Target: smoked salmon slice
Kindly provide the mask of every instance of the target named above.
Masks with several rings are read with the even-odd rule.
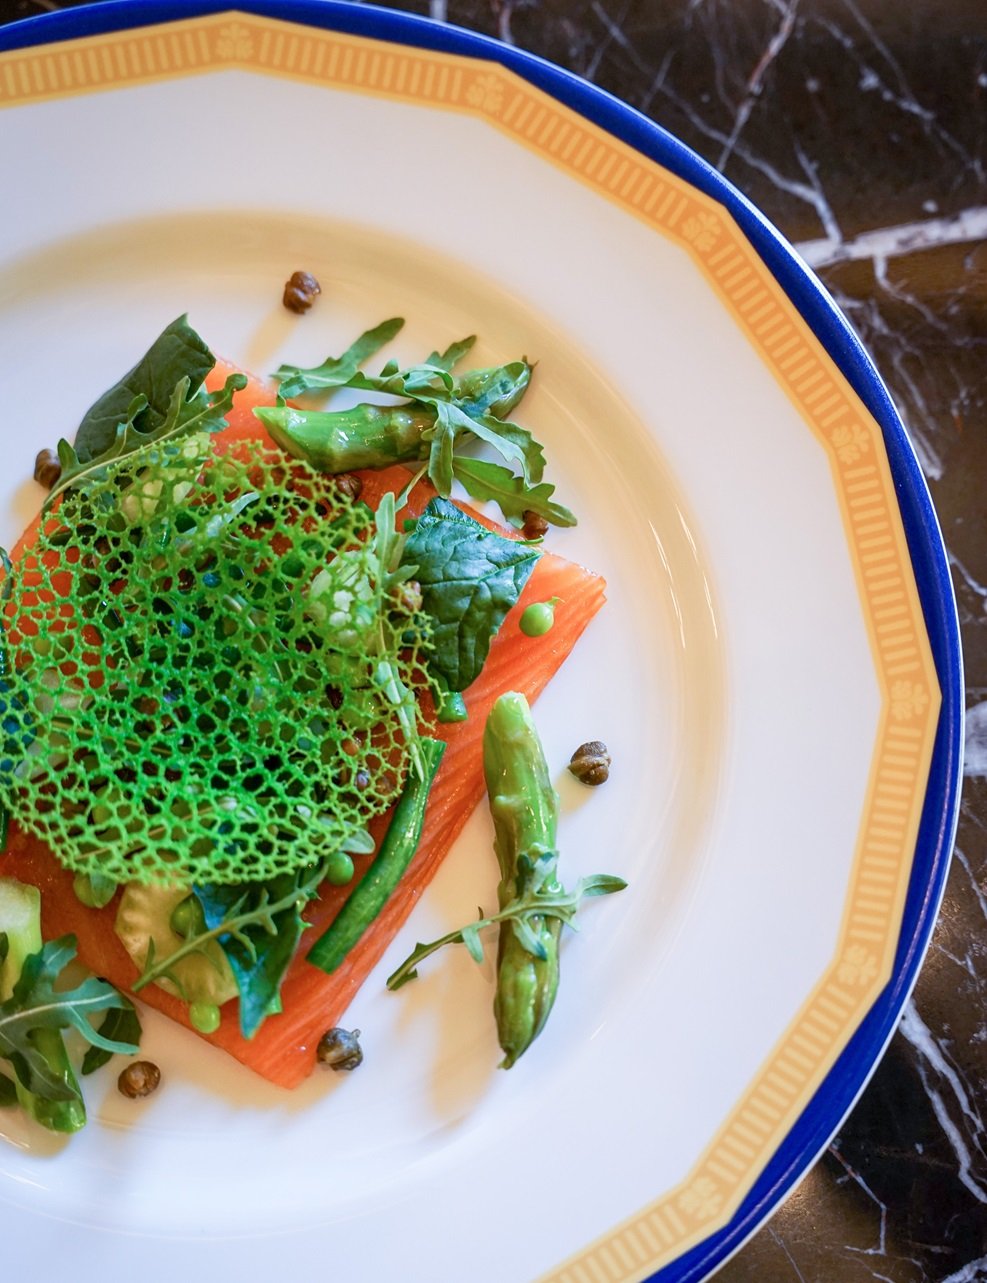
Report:
[[[327,975],[306,960],[305,953],[331,922],[357,881],[341,888],[327,886],[303,915],[311,925],[282,985],[282,1013],[269,1017],[250,1041],[240,1035],[236,1003],[225,1004],[219,1029],[204,1037],[266,1079],[285,1088],[297,1087],[316,1065],[316,1045],[324,1031],[340,1023],[344,1011],[415,906],[484,793],[481,744],[486,716],[497,697],[507,689],[522,692],[532,703],[555,674],[605,600],[605,581],[587,570],[546,551],[539,560],[520,599],[493,640],[485,667],[465,695],[469,716],[465,722],[437,725],[432,732],[448,745],[428,802],[421,843],[414,859],[383,910],[334,973]],[[34,884],[42,891],[42,926],[46,940],[71,932],[78,938],[79,958],[93,971],[127,992],[139,973],[114,931],[116,899],[100,911],[82,906],[72,889],[73,875],[61,867],[47,845],[12,822],[7,852],[0,860],[0,874]],[[215,438],[219,450],[248,440],[271,444],[252,408],[275,403],[271,385],[251,376],[246,388],[237,395],[225,431]],[[554,628],[540,637],[522,634],[518,622],[526,604],[558,597]],[[404,469],[362,473],[363,499],[374,508],[386,489],[401,490],[408,475]],[[185,1004],[153,985],[141,990],[138,999],[190,1028]],[[29,555],[38,522],[33,524],[13,551],[13,560]],[[412,496],[408,512],[417,515],[433,492],[422,484]],[[206,383],[216,389],[236,367],[220,361]],[[387,824],[386,815],[370,827],[379,843]],[[355,857],[357,880],[373,857]]]

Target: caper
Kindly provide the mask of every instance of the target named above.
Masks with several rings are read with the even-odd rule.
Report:
[[[351,1071],[359,1066],[363,1060],[363,1054],[359,1043],[360,1029],[348,1031],[339,1027],[334,1027],[326,1032],[319,1041],[317,1048],[317,1058],[320,1063],[336,1071]]]
[[[118,1088],[122,1094],[132,1099],[143,1098],[155,1091],[159,1085],[161,1076],[159,1068],[152,1062],[144,1060],[138,1060],[126,1067],[118,1077]]]
[[[294,271],[284,286],[283,303],[286,308],[299,314],[307,311],[321,292],[320,284],[312,274],[305,271]]]
[[[612,760],[605,744],[601,741],[596,740],[584,743],[575,751],[568,765],[569,772],[584,784],[595,786],[605,783],[609,776],[609,770]]]
[[[523,515],[523,533],[526,540],[542,539],[549,529],[549,522],[540,514],[532,510],[524,510]]]
[[[423,604],[423,595],[420,583],[412,579],[397,585],[393,594],[397,605],[403,610],[409,613],[415,613],[421,611]]]
[[[57,453],[50,449],[42,449],[38,454],[35,461],[34,480],[44,487],[50,489],[57,483],[61,476],[62,466]]]
[[[358,500],[362,492],[363,486],[362,478],[358,474],[349,472],[337,474],[334,479],[335,489],[342,497],[354,502]]]

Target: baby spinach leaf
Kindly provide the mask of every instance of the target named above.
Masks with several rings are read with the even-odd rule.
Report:
[[[154,431],[169,415],[173,390],[182,379],[187,378],[193,395],[197,394],[202,382],[215,363],[214,356],[183,315],[167,326],[136,365],[115,384],[100,396],[85,414],[76,434],[74,449],[78,460],[84,463],[106,453],[116,441],[118,425],[129,422],[136,431],[146,434]]]
[[[415,576],[421,587],[424,611],[433,619],[432,648],[428,665],[450,691],[463,691],[476,679],[487,657],[490,644],[522,590],[540,554],[537,549],[488,530],[448,500],[432,499],[408,537],[404,552],[404,564],[416,566]]]

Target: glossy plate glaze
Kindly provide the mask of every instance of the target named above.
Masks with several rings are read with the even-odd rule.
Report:
[[[962,685],[955,616],[937,525],[909,445],[873,369],[818,286],[761,218],[693,155],[624,106],[539,61],[454,30],[351,5],[249,5],[250,12],[114,3],[12,26],[0,38],[0,151],[3,173],[27,176],[6,193],[0,272],[0,394],[10,413],[0,494],[0,542],[11,542],[41,501],[29,478],[36,449],[71,431],[86,406],[182,311],[218,351],[263,373],[285,359],[312,364],[389,314],[409,318],[393,354],[410,358],[475,331],[480,362],[525,354],[539,362],[522,420],[544,441],[559,496],[581,519],[550,546],[606,575],[609,602],[537,707],[562,797],[566,873],[620,872],[630,889],[586,909],[581,933],[567,937],[562,995],[546,1034],[510,1074],[495,1071],[490,968],[450,951],[398,996],[383,992],[383,976],[412,946],[467,919],[494,894],[488,817],[478,812],[419,908],[350,1009],[369,1053],[361,1071],[341,1082],[318,1075],[292,1096],[266,1086],[197,1039],[149,1018],[146,1052],[163,1067],[166,1087],[139,1108],[117,1097],[110,1070],[89,1082],[91,1126],[64,1148],[0,1114],[0,1225],[16,1256],[42,1276],[72,1248],[84,1279],[113,1276],[143,1239],[142,1277],[236,1268],[248,1277],[326,1262],[351,1279],[695,1280],[706,1276],[775,1206],[833,1133],[877,1060],[912,984],[939,900],[955,821]],[[561,769],[576,743],[599,736],[610,744],[616,767],[606,788],[588,795]],[[281,283],[296,267],[316,273],[324,295],[304,319],[280,308]]]

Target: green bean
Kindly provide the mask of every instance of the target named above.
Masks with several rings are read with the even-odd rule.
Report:
[[[495,833],[495,851],[501,871],[498,899],[501,909],[536,889],[550,894],[562,890],[555,876],[558,858],[556,844],[559,799],[551,781],[540,741],[525,696],[511,691],[497,699],[486,722],[483,744],[483,763]],[[505,1054],[502,1067],[511,1067],[543,1029],[556,997],[559,980],[559,940],[563,923],[559,916],[532,914],[524,920],[530,936],[524,941],[514,920],[500,922],[494,1010],[500,1044]],[[531,950],[534,943],[542,956]]]
[[[334,920],[308,953],[308,961],[329,974],[336,969],[378,915],[414,856],[420,841],[428,797],[445,748],[443,741],[425,738],[421,742],[424,769],[420,777],[412,772],[395,807],[390,824],[378,853]]]

